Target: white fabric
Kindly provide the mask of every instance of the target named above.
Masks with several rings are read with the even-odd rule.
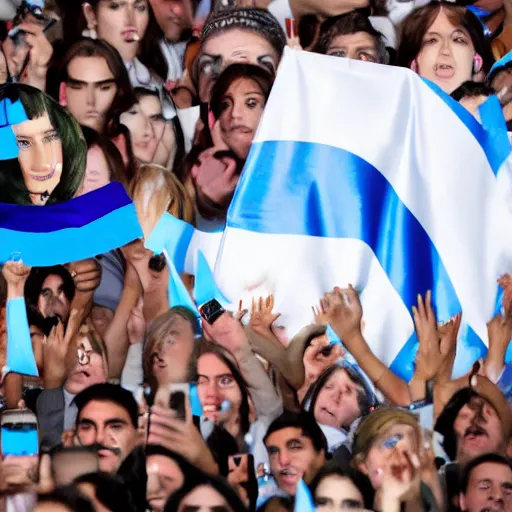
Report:
[[[144,382],[144,378],[142,365],[143,351],[143,343],[130,345],[125,364],[122,371],[120,385],[126,389],[136,389]]]
[[[187,42],[169,42],[165,40],[161,40],[160,45],[168,66],[168,72],[167,79],[173,81],[179,80],[183,73],[183,61],[187,44]]]

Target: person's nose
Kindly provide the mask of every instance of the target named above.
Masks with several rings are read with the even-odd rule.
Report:
[[[288,466],[290,463],[290,458],[288,454],[287,450],[281,450],[279,453],[279,459],[278,457],[279,464],[282,468]]]
[[[46,172],[50,169],[51,155],[51,144],[45,145],[42,141],[38,141],[34,143],[31,153],[31,169],[37,172]]]
[[[450,55],[451,55],[451,44],[449,40],[447,39],[443,39],[442,41],[441,52],[442,54],[447,56]]]
[[[154,130],[151,122],[149,118],[145,117],[144,120],[143,132],[143,136],[144,140],[148,141],[153,138],[155,137]]]
[[[95,92],[93,88],[94,87],[88,87],[87,90],[87,95],[86,100],[87,106],[92,107],[94,107],[95,101]]]
[[[174,16],[180,16],[184,13],[184,8],[181,0],[171,0],[170,5],[170,10]]]
[[[135,24],[135,6],[132,5],[125,9],[125,22],[126,26],[134,26]]]
[[[219,399],[220,401],[221,396],[218,390],[217,386],[215,382],[210,382],[207,387],[206,392],[206,397],[210,399]]]
[[[158,476],[155,472],[151,471],[148,471],[147,476],[147,497],[148,499],[156,495],[157,495],[160,490],[160,480]]]
[[[242,102],[239,102],[235,101],[233,107],[232,106],[231,116],[233,120],[240,120],[243,118],[244,110],[244,106]]]

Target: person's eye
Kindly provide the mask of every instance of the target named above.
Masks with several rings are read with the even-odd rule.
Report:
[[[340,57],[344,58],[346,57],[346,53],[343,51],[333,51],[328,53],[329,56]]]
[[[272,74],[276,73],[275,72],[276,65],[272,57],[267,55],[268,56],[263,56],[258,59],[260,65],[265,68]]]
[[[246,106],[251,109],[253,109],[257,107],[259,103],[256,99],[252,98],[246,101]]]
[[[142,3],[136,6],[137,11],[141,12],[145,12],[147,9],[147,5],[144,3]]]
[[[512,496],[512,487],[503,487],[503,490],[504,494],[508,497]]]
[[[197,385],[201,386],[209,384],[208,383],[208,379],[204,377],[199,377],[197,381]]]
[[[31,143],[29,141],[21,139],[17,139],[17,145],[19,149],[27,149],[31,147]]]
[[[324,388],[326,390],[332,390],[334,388],[333,384],[329,383],[325,385]]]
[[[120,8],[120,4],[116,2],[111,2],[108,7],[112,10],[118,10]]]
[[[482,490],[488,490],[490,489],[490,485],[487,483],[482,483],[479,485],[479,489]]]
[[[90,431],[92,429],[92,425],[91,425],[87,423],[85,424],[80,424],[79,427],[80,431],[85,432]]]
[[[461,36],[459,36],[454,39],[455,42],[464,45],[468,45],[468,42],[466,38]]]
[[[374,55],[367,53],[361,53],[359,56],[360,60],[363,61],[376,63],[377,61],[376,57]]]
[[[111,427],[112,430],[118,432],[122,430],[123,429],[123,425],[121,424],[112,424]]]
[[[53,141],[60,140],[60,138],[57,132],[55,132],[43,138],[43,143],[49,143]]]
[[[100,90],[104,92],[111,91],[113,88],[114,87],[113,84],[105,84],[101,86],[100,85]]]
[[[423,44],[426,45],[431,45],[436,43],[437,42],[437,38],[433,37],[426,39]]]
[[[71,82],[66,85],[66,87],[75,90],[81,90],[83,87],[83,85],[81,84]]]
[[[212,74],[214,71],[214,67],[212,62],[207,61],[200,64],[200,73],[203,74]]]
[[[268,450],[269,456],[275,456],[280,451],[277,448],[273,447],[269,447]]]
[[[228,101],[224,101],[220,103],[220,108],[221,112],[223,112],[227,110],[229,108],[230,104]]]
[[[290,450],[294,451],[298,451],[302,449],[302,444],[298,442],[294,442],[290,444]]]
[[[227,376],[228,375],[221,377],[221,379],[219,381],[219,385],[222,387],[227,387],[231,385],[234,382],[234,378],[231,376]]]
[[[50,291],[48,290],[44,290],[41,292],[41,296],[46,297],[48,297],[50,295]]]
[[[329,501],[328,498],[324,497],[317,497],[319,498],[315,498],[315,504],[317,507],[320,506],[325,506],[327,505]]]
[[[151,121],[154,123],[161,123],[165,122],[165,120],[162,114],[156,114],[151,116]]]

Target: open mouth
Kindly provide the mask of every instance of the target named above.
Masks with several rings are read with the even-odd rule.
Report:
[[[329,410],[325,408],[320,409],[328,415],[328,416],[334,418],[335,420],[335,415]]]
[[[237,126],[233,126],[230,130],[232,133],[245,134],[250,134],[252,133],[252,129],[242,125],[235,125]]]
[[[141,39],[139,35],[135,29],[129,29],[124,31],[123,31],[122,35],[126,43],[127,42],[137,42]]]
[[[484,436],[488,436],[487,432],[482,427],[478,426],[475,426],[471,427],[466,431],[465,438],[469,440],[474,440],[480,437]]]
[[[31,174],[31,178],[36,181],[42,182],[46,181],[50,179],[54,176],[56,170],[54,167],[50,173],[46,174]]]
[[[220,405],[203,405],[202,408],[203,412],[216,412],[220,411]]]
[[[451,78],[455,74],[455,70],[454,67],[449,64],[437,64],[434,69],[436,76],[437,76],[441,78]]]
[[[294,468],[284,468],[280,473],[280,479],[283,483],[288,484],[290,485],[295,484],[298,479],[299,474],[297,470]]]

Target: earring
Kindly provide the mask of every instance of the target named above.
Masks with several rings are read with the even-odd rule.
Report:
[[[480,72],[482,68],[483,64],[483,60],[481,56],[477,53],[474,55],[473,66],[473,73],[475,74]]]
[[[97,33],[94,27],[92,28],[88,28],[84,30],[83,31],[81,35],[83,36],[81,37],[88,38],[94,40],[98,39],[97,38]]]

